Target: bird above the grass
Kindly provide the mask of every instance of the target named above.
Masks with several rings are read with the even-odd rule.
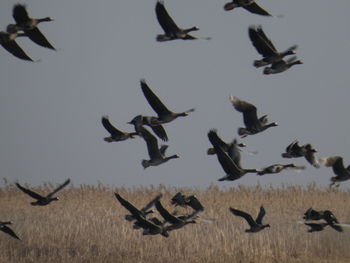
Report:
[[[326,221],[325,226],[324,224],[322,229],[322,227],[314,226],[310,226],[312,231],[309,230],[309,232],[317,231],[321,231],[324,227],[328,225],[334,229],[339,232],[343,232],[343,228],[339,225],[339,222],[332,212],[328,210],[325,210],[317,211],[311,208],[309,208],[304,214],[303,220],[307,221],[314,220],[322,220]],[[319,228],[321,230],[316,230]]]
[[[13,17],[16,22],[16,27],[17,25],[18,29],[23,30],[26,35],[30,39],[37,44],[43,47],[55,50],[55,49],[38,28],[38,24],[42,22],[48,22],[53,21],[53,18],[49,17],[41,18],[30,18],[26,9],[26,6],[22,4],[16,4],[13,8]]]
[[[16,25],[10,24],[7,27],[6,31],[0,31],[0,43],[3,48],[16,57],[20,59],[33,62],[32,58],[29,57],[18,44],[16,41],[16,38],[26,36],[24,33],[18,33],[18,29]]]
[[[203,206],[197,198],[193,195],[187,196],[183,194],[180,191],[173,196],[171,200],[171,204],[178,206],[178,205],[184,207],[188,206],[192,208],[193,210],[198,211],[204,211],[204,207]]]
[[[16,239],[21,240],[16,234],[8,225],[10,225],[13,223],[9,221],[4,221],[6,222],[0,222],[0,230],[5,233],[11,236]]]
[[[350,179],[350,166],[349,164],[346,168],[344,167],[343,158],[339,156],[333,156],[325,158],[320,158],[319,161],[320,164],[325,166],[328,167],[332,167],[333,172],[336,176],[330,178],[331,182],[330,186],[331,188],[334,184],[337,187],[339,187],[340,183],[346,181]]]
[[[272,174],[279,173],[283,170],[287,169],[298,170],[296,171],[304,170],[305,168],[305,166],[298,166],[294,164],[290,163],[291,164],[274,164],[266,167],[261,170],[259,170],[258,169],[257,174],[261,176],[267,174]]]
[[[242,113],[243,115],[243,121],[246,127],[245,128],[241,127],[238,130],[238,134],[242,137],[259,133],[271,127],[279,126],[276,122],[268,123],[267,115],[262,116],[258,119],[257,113],[257,109],[254,105],[250,103],[240,99],[234,96],[230,96],[230,100],[233,106],[237,111]]]
[[[36,200],[35,202],[31,202],[31,205],[36,206],[44,206],[49,204],[53,201],[57,201],[59,200],[58,197],[54,197],[55,194],[66,186],[70,183],[70,179],[67,179],[64,183],[59,186],[53,191],[47,195],[45,196],[43,196],[37,193],[22,186],[18,183],[16,183],[16,186],[22,191]]]
[[[318,160],[314,154],[318,151],[317,150],[313,148],[311,144],[307,144],[300,146],[298,140],[296,140],[289,144],[286,148],[286,152],[281,154],[283,158],[292,158],[305,157],[305,158],[310,164],[316,168],[320,167]]]
[[[256,219],[254,220],[251,215],[247,213],[237,209],[230,207],[230,210],[234,215],[242,217],[246,220],[250,227],[250,228],[245,230],[245,232],[254,233],[258,232],[262,230],[267,227],[271,227],[270,226],[269,224],[263,224],[262,221],[266,213],[264,207],[262,206],[261,205],[259,213]]]
[[[136,138],[133,136],[138,135],[137,132],[132,132],[130,133],[122,131],[113,126],[110,122],[108,116],[102,116],[101,121],[101,122],[103,126],[110,134],[110,136],[104,138],[104,141],[109,142],[115,142],[122,141],[126,140],[130,138]]]
[[[267,75],[272,74],[277,74],[285,71],[292,67],[292,66],[300,64],[303,64],[303,61],[299,60],[298,60],[296,56],[294,56],[290,58],[285,60],[283,59],[273,63],[272,64],[270,67],[265,67],[263,71],[263,74]]]
[[[297,45],[292,46],[283,52],[279,52],[275,47],[271,41],[265,34],[261,26],[255,27],[257,26],[250,26],[248,29],[249,37],[254,47],[256,48],[257,52],[263,56],[263,59],[259,60],[255,60],[253,65],[256,67],[266,66],[270,64],[278,62],[286,56],[296,54],[295,50],[297,49]]]
[[[229,11],[234,9],[235,8],[241,7],[254,14],[256,14],[264,16],[271,16],[271,14],[269,13],[257,4],[255,0],[232,0],[232,2],[229,2],[224,5],[224,10]]]
[[[124,208],[125,208],[132,214],[130,215],[125,215],[125,219],[128,221],[132,221],[136,219],[135,216],[135,214],[137,214],[145,218],[150,214],[154,212],[151,209],[155,204],[162,196],[162,194],[157,195],[154,199],[153,199],[144,207],[140,209],[138,209],[133,205],[125,199],[122,197],[121,197],[119,193],[115,193],[115,196],[116,198]]]
[[[190,28],[184,29],[178,27],[174,21],[170,16],[165,8],[163,1],[157,1],[155,10],[156,12],[157,19],[160,25],[164,31],[164,34],[159,34],[156,39],[160,42],[178,39],[188,40],[192,40],[199,39],[209,40],[211,38],[202,38],[193,36],[189,34],[189,32],[194,31],[198,31],[199,29],[198,27],[194,26]]]
[[[227,174],[223,177],[218,179],[220,181],[231,181],[239,179],[247,173],[256,173],[258,169],[243,169],[238,162],[238,164],[237,164],[233,161],[225,151],[221,148],[216,131],[216,130],[213,129],[208,132],[208,137],[216,152],[216,155],[221,166],[225,172]]]
[[[166,162],[170,160],[171,159],[179,158],[180,156],[176,154],[170,156],[166,156],[166,151],[168,147],[167,145],[162,145],[159,149],[158,142],[155,136],[150,133],[146,128],[142,126],[142,116],[140,115],[136,117],[135,117],[133,121],[133,123],[135,127],[135,131],[145,140],[150,160],[142,160],[142,165],[145,169],[150,166],[157,166]]]
[[[129,124],[133,124],[133,125],[138,122],[137,121],[138,119],[142,119],[141,120],[142,125],[146,125],[151,128],[153,132],[157,135],[157,137],[164,141],[168,141],[168,137],[164,127],[161,124],[157,125],[152,125],[151,123],[155,121],[156,121],[157,118],[153,116],[149,116],[137,115],[129,122],[127,123]]]
[[[157,96],[149,87],[145,81],[146,80],[141,80],[140,82],[142,91],[145,97],[152,108],[157,114],[158,116],[150,119],[150,125],[154,126],[170,122],[174,120],[179,117],[184,117],[189,115],[189,113],[194,111],[196,109],[190,109],[186,111],[177,113],[170,111],[162,102]]]

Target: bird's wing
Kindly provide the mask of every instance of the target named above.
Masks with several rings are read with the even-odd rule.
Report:
[[[164,141],[168,141],[168,137],[166,132],[163,126],[161,125],[158,125],[154,126],[150,126],[153,131],[160,139]]]
[[[20,59],[29,61],[33,61],[23,50],[17,43],[15,40],[11,40],[11,41],[1,43],[2,46],[9,52],[16,57]]]
[[[141,134],[147,145],[148,153],[150,158],[152,159],[160,157],[161,155],[160,150],[159,152],[158,142],[155,136],[150,133],[147,129],[142,126],[141,125],[139,129]]]
[[[270,16],[272,15],[267,12],[267,11],[262,8],[257,4],[255,3],[257,2],[252,2],[251,4],[247,5],[245,5],[241,6],[247,10],[252,13],[261,15],[266,16]]]
[[[163,154],[163,157],[166,153],[166,151],[169,146],[167,145],[161,145],[160,149],[159,150],[162,156]]]
[[[214,130],[210,130],[208,133],[208,137],[214,148],[216,152],[216,155],[220,164],[227,175],[231,175],[231,177],[237,177],[234,179],[237,179],[241,177],[242,171],[239,167],[237,167],[230,157],[229,157],[217,143],[215,133],[217,132]]]
[[[256,221],[256,223],[261,225],[262,224],[262,220],[266,213],[266,212],[263,206],[261,206],[260,209],[259,213],[255,221]]]
[[[141,210],[142,212],[146,212],[147,211],[154,206],[157,201],[159,201],[162,196],[162,194],[159,194],[144,207]]]
[[[15,233],[11,228],[5,225],[1,227],[0,230],[19,240],[21,240]]]
[[[139,210],[126,200],[123,198],[117,193],[115,193],[115,196],[122,206],[126,208],[133,216],[141,216],[142,214]]]
[[[157,114],[159,116],[169,114],[171,114],[171,110],[170,112],[168,109],[161,101],[156,95],[149,87],[144,80],[141,80],[141,88],[145,97],[152,108]]]
[[[25,23],[29,21],[30,19],[26,10],[25,5],[20,4],[16,4],[13,9],[13,17],[16,22],[16,23],[20,25]]]
[[[175,224],[176,224],[182,221],[181,220],[171,214],[164,208],[159,200],[155,203],[156,208],[163,218],[170,223]]]
[[[37,27],[34,28],[29,30],[25,30],[25,33],[32,41],[41,46],[47,48],[54,50],[56,50],[50,43]]]
[[[247,213],[240,210],[235,209],[230,207],[230,210],[234,215],[242,217],[246,220],[251,227],[256,225],[256,223],[250,214]]]
[[[257,31],[259,35],[265,42],[267,44],[271,51],[277,52],[277,50],[270,39],[267,37],[263,30],[261,26],[259,26],[257,30]]]
[[[161,1],[157,1],[155,10],[156,12],[157,19],[160,25],[166,34],[173,32],[176,32],[180,30],[179,28],[170,16],[164,6],[164,3]]]
[[[258,53],[262,55],[263,57],[267,57],[275,54],[276,52],[276,50],[269,39],[266,36],[262,30],[263,29],[259,27],[262,33],[261,35],[260,31],[254,26],[250,26],[248,30],[249,36],[251,41],[253,45],[256,49]],[[267,40],[264,38],[265,36],[267,39]]]
[[[67,180],[53,191],[49,194],[48,195],[47,197],[51,197],[66,186],[70,183],[70,179],[68,178]]]
[[[203,211],[204,209],[203,205],[200,202],[194,195],[190,195],[192,196],[187,197],[185,201],[186,201],[186,204],[193,208],[196,211]]]
[[[124,134],[123,132],[119,130],[111,124],[107,116],[103,116],[101,119],[101,122],[105,129],[112,135],[116,136],[120,136]]]
[[[260,126],[260,123],[257,116],[257,108],[252,104],[233,96],[230,96],[230,100],[234,108],[239,112],[243,113],[243,119],[245,126],[249,129],[253,129],[258,126]]]
[[[18,183],[16,183],[16,185],[19,189],[33,198],[38,200],[43,199],[44,199],[44,197],[37,193],[30,190],[26,188],[25,188]]]

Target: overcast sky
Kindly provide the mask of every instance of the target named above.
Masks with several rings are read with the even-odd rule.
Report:
[[[174,186],[205,187],[213,183],[220,186],[286,184],[306,185],[314,181],[320,186],[327,186],[333,174],[331,168],[314,168],[303,159],[282,159],[281,154],[287,145],[297,138],[301,144],[310,143],[317,149],[320,157],[335,155],[343,156],[345,166],[350,163],[349,117],[350,47],[349,14],[350,4],[348,0],[329,1],[325,0],[261,0],[257,2],[272,14],[285,16],[270,18],[252,14],[240,8],[229,12],[223,10],[224,1],[198,0],[166,0],[165,7],[180,27],[197,26],[201,29],[192,35],[213,38],[209,40],[156,42],[155,36],[163,32],[155,17],[155,0],[140,1],[118,0],[79,0],[75,1],[31,0],[26,3],[31,17],[53,17],[56,21],[40,24],[39,28],[56,48],[57,52],[40,47],[29,40],[21,38],[17,41],[31,58],[42,60],[36,64],[19,60],[1,48],[0,53],[1,80],[0,99],[0,175],[10,181],[38,185],[44,182],[60,183],[69,177],[75,185],[101,183],[119,186],[145,186],[162,184]],[[242,167],[247,168],[260,168],[275,163],[294,163],[308,166],[302,173],[288,171],[262,177],[250,174],[234,182],[217,182],[225,174],[215,157],[206,155],[206,150],[210,145],[207,136],[208,129],[216,128],[220,136],[227,141],[237,137],[237,128],[243,125],[242,115],[234,110],[228,98],[231,94],[256,105],[260,116],[268,113],[269,120],[278,122],[279,126],[243,140],[251,151],[258,151],[257,155],[242,154]],[[142,169],[141,160],[148,159],[146,144],[141,138],[109,144],[102,139],[108,135],[100,123],[101,115],[108,115],[114,125],[123,130],[132,131],[133,127],[126,123],[138,114],[155,115],[141,92],[139,81],[144,77],[150,87],[172,111],[183,111],[193,107],[197,110],[185,118],[180,118],[166,125],[169,141],[168,155],[178,154],[182,157],[159,166]],[[278,49],[283,50],[293,45],[298,44],[297,56],[305,63],[280,74],[267,76],[252,66],[253,60],[261,58],[249,41],[247,29],[249,25],[261,25]],[[2,0],[0,11],[0,24],[2,29],[12,22],[12,7],[17,1]],[[344,182],[341,188],[349,188],[350,182]]]

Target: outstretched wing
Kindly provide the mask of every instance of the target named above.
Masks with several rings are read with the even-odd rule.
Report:
[[[37,27],[34,28],[29,30],[25,30],[25,33],[32,41],[41,46],[47,48],[54,50],[56,50],[51,44]]]
[[[262,220],[266,213],[266,212],[263,206],[261,206],[260,209],[259,213],[255,221],[256,221],[256,223],[260,225],[262,224]]]
[[[176,32],[180,30],[179,28],[170,16],[164,6],[164,3],[161,1],[157,1],[156,6],[156,10],[155,8],[157,19],[160,25],[166,34],[171,34],[172,32]]]
[[[230,210],[234,215],[242,217],[246,220],[251,227],[255,226],[256,224],[256,223],[250,214],[247,213],[240,210],[236,209],[230,207]]]
[[[155,203],[156,208],[163,218],[170,223],[175,224],[176,224],[182,221],[181,220],[171,214],[164,208],[159,200]]]
[[[142,136],[146,143],[149,156],[152,159],[160,157],[161,153],[160,153],[158,145],[158,142],[155,136],[150,133],[147,129],[140,125],[139,130]]]
[[[267,12],[267,11],[262,8],[254,1],[254,2],[250,3],[252,4],[246,5],[241,6],[247,10],[252,13],[261,15],[266,16],[270,16],[272,15]]]
[[[25,188],[18,183],[16,183],[16,186],[22,191],[33,198],[39,200],[44,198],[44,197],[37,193],[30,190],[26,188]]]
[[[239,112],[243,113],[243,119],[245,126],[249,129],[255,130],[256,128],[260,126],[260,123],[257,116],[257,108],[252,104],[238,98],[234,96],[230,96],[230,100],[234,108]]]
[[[153,200],[152,200],[143,208],[141,210],[142,212],[146,212],[155,205],[156,202],[159,201],[162,196],[162,194],[157,195]]]
[[[119,130],[111,124],[108,118],[108,116],[104,116],[101,118],[101,122],[104,127],[111,135],[118,136],[122,136],[124,133],[123,132]]]
[[[249,36],[251,41],[253,45],[256,49],[258,53],[262,55],[264,57],[268,57],[273,55],[277,52],[271,41],[270,41],[264,33],[261,27],[256,28],[255,26],[250,26],[248,30]]]
[[[1,227],[0,230],[19,240],[21,240],[15,233],[11,228],[5,225]]]
[[[143,217],[141,212],[129,202],[123,198],[117,193],[115,193],[115,196],[122,206],[126,208],[133,216],[138,216]]]
[[[23,50],[17,43],[15,40],[11,40],[11,41],[1,43],[2,46],[9,52],[16,57],[20,59],[29,61],[33,61]]]
[[[49,194],[48,193],[48,197],[51,197],[66,186],[70,183],[70,179],[68,178],[67,180],[53,191]]]
[[[159,116],[164,115],[171,114],[171,112],[161,101],[156,95],[149,87],[146,83],[145,80],[141,80],[141,88],[143,92],[145,97],[152,108],[158,115]]]

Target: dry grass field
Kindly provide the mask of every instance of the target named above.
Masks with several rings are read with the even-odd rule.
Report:
[[[141,262],[164,263],[173,262],[212,263],[245,262],[281,263],[296,262],[301,263],[350,262],[350,229],[346,229],[342,234],[328,228],[323,232],[307,233],[307,227],[297,223],[307,208],[324,209],[331,209],[342,223],[350,219],[350,191],[320,189],[310,186],[306,189],[292,186],[281,189],[254,187],[239,187],[221,190],[214,185],[205,190],[191,189],[177,189],[163,186],[146,188],[120,189],[101,185],[97,187],[87,186],[75,187],[69,186],[58,194],[60,200],[44,207],[33,207],[28,203],[32,200],[12,185],[8,185],[0,189],[0,221],[11,220],[13,229],[23,240],[19,241],[1,232],[0,237],[1,246],[0,262],[26,263],[31,262],[118,262],[132,263]],[[171,210],[170,199],[178,190],[188,194],[195,194],[204,205],[205,211],[201,214],[201,218],[216,218],[212,223],[201,220],[182,229],[170,232],[170,237],[154,236],[142,236],[140,230],[133,230],[131,224],[124,219],[126,211],[117,201],[113,195],[115,190],[137,207],[141,207],[157,194],[163,193],[162,203]],[[231,206],[256,215],[262,203],[267,211],[264,221],[272,226],[256,234],[244,233],[247,226],[243,219],[233,216],[227,209]],[[34,190],[46,192],[55,186],[45,186]],[[179,211],[191,212],[180,207]]]

